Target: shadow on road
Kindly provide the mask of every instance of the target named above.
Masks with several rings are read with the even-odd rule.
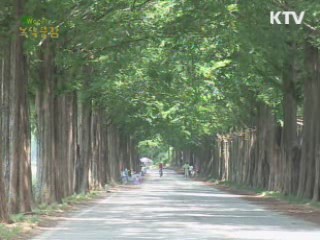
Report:
[[[140,188],[116,193],[110,198],[105,199],[93,208],[72,217],[66,218],[67,221],[56,229],[36,239],[153,239],[206,239],[229,240],[239,240],[243,239],[258,240],[313,239],[320,240],[320,230],[314,225],[266,210],[259,206],[253,205],[241,200],[238,196],[222,192],[208,187],[198,182],[187,180],[170,170],[165,170],[163,178],[158,177],[158,171],[152,171],[145,182]]]

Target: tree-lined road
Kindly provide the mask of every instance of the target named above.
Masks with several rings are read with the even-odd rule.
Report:
[[[232,194],[222,192],[197,182],[186,180],[181,176],[169,170],[165,170],[163,178],[159,178],[157,172],[150,172],[148,179],[141,186],[136,189],[114,193],[94,206],[73,215],[53,229],[33,239],[36,240],[52,239],[67,240],[90,239],[147,239],[182,240],[192,239],[233,240],[302,240],[320,240],[320,227],[310,223],[279,214],[249,203]]]

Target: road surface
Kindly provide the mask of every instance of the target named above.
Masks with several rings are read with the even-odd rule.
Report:
[[[170,170],[165,170],[164,176],[160,179],[156,172],[151,172],[148,180],[140,188],[114,193],[94,206],[75,214],[51,230],[33,239],[36,240],[72,240],[91,239],[95,240],[140,239],[186,240],[191,239],[198,240],[202,239],[225,240],[320,240],[320,228],[313,224],[287,216],[281,215],[245,201],[234,195],[216,190],[201,183],[188,180]]]

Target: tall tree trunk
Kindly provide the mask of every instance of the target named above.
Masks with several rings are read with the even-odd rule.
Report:
[[[8,94],[9,78],[8,74],[9,70],[9,63],[8,59],[9,51],[4,51],[4,57],[0,58],[1,62],[0,69],[0,132],[2,133],[0,137],[0,222],[7,222],[9,219],[7,201],[6,194],[7,190],[5,187],[4,175],[4,171],[3,167],[7,161],[7,157],[8,135],[9,123],[7,119],[9,114],[8,101]]]
[[[77,140],[77,102],[76,93],[74,92],[67,96],[65,100],[67,105],[67,106],[65,114],[66,114],[68,121],[68,126],[66,130],[67,138],[66,137],[67,142],[66,143],[67,148],[66,157],[65,155],[67,162],[67,173],[68,177],[67,182],[67,190],[66,195],[69,196],[73,194],[75,190],[75,174],[76,176],[75,167],[76,156]]]
[[[294,53],[292,53],[287,61],[287,63],[284,67],[283,82],[283,101],[284,123],[282,134],[282,144],[281,148],[282,150],[283,172],[283,178],[284,182],[283,191],[286,194],[294,194],[297,190],[297,184],[296,179],[298,179],[297,169],[294,168],[294,148],[297,144],[297,104],[295,94],[295,86],[296,76],[294,66]]]
[[[36,100],[38,123],[38,136],[39,146],[38,150],[37,175],[38,190],[37,197],[40,202],[50,204],[58,200],[56,195],[57,183],[57,167],[56,158],[55,123],[56,119],[55,112],[55,99],[56,81],[54,69],[53,53],[49,41],[45,41],[44,44],[43,49],[41,49],[40,58],[42,62],[40,65],[39,74],[40,79],[42,79],[42,86],[37,90]]]
[[[0,222],[4,221],[5,223],[9,219],[7,202],[6,191],[3,173],[3,166],[5,165],[6,153],[6,148],[9,144],[6,144],[8,137],[6,129],[8,130],[8,126],[7,124],[6,117],[8,114],[8,100],[7,98],[8,94],[7,89],[8,83],[7,68],[6,66],[8,61],[5,61],[5,58],[8,57],[5,53],[4,58],[0,58],[1,62],[0,71],[0,132],[2,132],[0,139]]]
[[[55,94],[54,105],[54,119],[54,134],[55,138],[54,146],[55,144],[56,167],[56,195],[57,201],[60,201],[67,196],[72,195],[74,191],[73,184],[74,174],[74,170],[75,154],[77,139],[75,134],[76,128],[77,113],[74,108],[76,108],[76,103],[75,94],[71,93],[64,93],[59,95]],[[67,80],[63,79],[59,79],[58,84],[58,88],[61,89]]]
[[[80,116],[78,130],[80,154],[79,163],[79,168],[77,172],[77,184],[76,191],[79,193],[87,193],[89,189],[89,170],[91,159],[91,124],[92,108],[91,103],[87,103],[83,101],[80,101],[79,108]]]
[[[92,144],[91,148],[92,154],[90,168],[90,189],[100,189],[106,184],[107,180],[107,176],[106,172],[107,166],[107,141],[106,137],[107,135],[105,123],[105,116],[102,109],[99,108],[94,110],[92,114],[91,131],[91,140]]]
[[[10,113],[9,117],[10,121],[9,132],[9,161],[10,165],[9,182],[9,208],[11,213],[15,213],[31,211],[32,196],[30,149],[30,130],[27,94],[28,84],[26,65],[26,59],[23,52],[23,39],[19,35],[18,26],[17,28],[11,42],[10,86]],[[22,0],[15,0],[15,17],[17,24],[22,18],[24,1]]]
[[[320,191],[320,120],[319,122],[320,114],[320,110],[319,106],[320,100],[320,56],[319,49],[308,43],[306,49],[307,69],[309,73],[309,77],[305,82],[305,114],[304,118],[305,122],[304,127],[304,134],[301,167],[301,171],[303,171],[303,178],[300,183],[299,188],[299,194],[307,198],[311,198],[316,201],[318,201],[320,197],[319,195]]]
[[[3,172],[2,165],[3,167],[2,158],[0,158],[0,222],[6,222],[9,220],[7,204],[7,200],[6,195],[4,181],[3,176]],[[0,151],[1,153],[1,149]]]
[[[311,198],[314,194],[314,199],[318,198],[317,194],[319,181],[316,167],[319,167],[318,162],[319,160],[317,150],[318,152],[319,142],[317,142],[319,138],[318,132],[319,124],[319,107],[318,103],[319,89],[318,85],[319,83],[319,52],[317,48],[312,46],[307,42],[306,51],[306,66],[309,74],[307,78],[304,82],[304,119],[303,136],[302,153],[300,167],[300,175],[298,193],[299,197]]]
[[[320,108],[319,110],[320,102],[320,59],[319,48],[318,50],[317,71],[317,78],[316,80],[314,92],[315,96],[315,110],[314,108],[315,114],[316,128],[314,129],[315,131],[315,140],[314,138],[315,144],[315,151],[314,155],[315,159],[315,180],[313,192],[313,200],[315,201],[319,201],[320,199],[320,120],[319,122],[320,116]]]
[[[120,171],[118,163],[119,155],[119,136],[117,127],[113,124],[108,125],[108,159],[109,173],[109,177],[108,181],[112,183],[117,181],[120,177]],[[132,165],[129,166],[132,167]]]

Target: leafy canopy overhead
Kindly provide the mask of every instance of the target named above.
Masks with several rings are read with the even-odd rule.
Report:
[[[244,1],[234,0],[220,1],[214,0],[204,1],[192,0],[188,1],[174,0],[127,0],[79,1],[71,0],[61,1],[55,0],[39,2],[35,0],[29,0],[26,7],[27,14],[36,18],[46,18],[61,29],[59,39],[51,42],[55,49],[55,61],[60,77],[72,80],[61,87],[61,91],[79,91],[82,101],[90,101],[94,106],[103,108],[110,118],[121,130],[134,136],[137,140],[156,139],[161,135],[161,141],[178,148],[197,146],[203,138],[228,131],[233,127],[251,127],[255,125],[256,107],[258,102],[269,105],[281,121],[282,115],[281,105],[283,98],[283,68],[291,58],[293,45],[303,46],[304,41],[312,41],[316,45],[318,41],[310,31],[319,28],[320,3],[313,1],[306,2],[297,0],[289,1]],[[286,9],[303,10],[307,11],[306,24],[297,26],[270,25],[269,12]],[[30,54],[30,61],[37,65],[37,51],[43,43],[29,38],[26,42],[27,50]],[[303,47],[294,49],[294,55],[302,56]],[[0,12],[0,20],[5,22],[5,12]],[[297,89],[297,98],[301,93],[301,89]],[[87,78],[89,85],[83,84]]]

